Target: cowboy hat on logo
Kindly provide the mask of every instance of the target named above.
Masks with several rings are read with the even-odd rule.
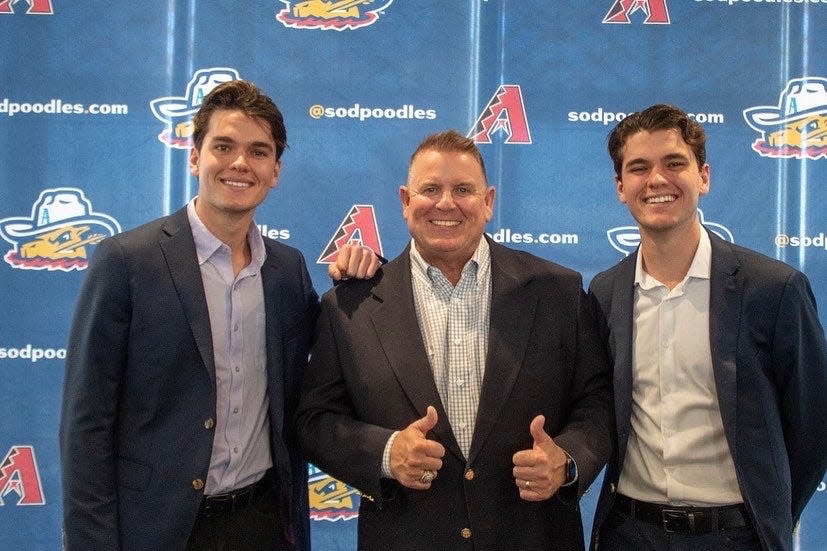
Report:
[[[743,114],[748,124],[754,129],[762,132],[768,128],[775,128],[812,115],[823,114],[827,115],[827,79],[815,77],[807,77],[790,80],[785,90],[781,93],[778,106],[761,106],[744,109]]]

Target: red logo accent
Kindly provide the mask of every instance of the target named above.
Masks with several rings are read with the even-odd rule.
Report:
[[[25,0],[25,3],[29,5],[26,14],[53,15],[52,0]],[[0,0],[0,14],[10,14],[14,13],[12,6],[17,3],[19,3],[24,0]]]
[[[522,96],[520,85],[501,85],[483,110],[476,122],[473,129],[469,135],[477,143],[492,143],[491,135],[496,132],[504,132],[506,136],[505,144],[531,144],[531,138]]]
[[[605,16],[603,23],[612,24],[630,24],[629,16],[637,11],[641,11],[646,14],[646,19],[642,22],[645,24],[669,24],[670,22],[666,0],[616,0]]]
[[[14,491],[19,497],[16,505],[45,505],[40,477],[37,467],[32,446],[12,446],[0,465],[0,506],[4,505],[3,498]]]
[[[341,223],[316,263],[321,264],[330,264],[335,262],[341,247],[345,244],[352,244],[366,246],[370,248],[379,255],[383,254],[373,205],[354,205]]]

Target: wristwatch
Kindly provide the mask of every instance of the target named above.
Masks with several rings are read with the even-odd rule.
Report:
[[[572,458],[566,453],[567,458],[566,461],[566,476],[565,480],[564,485],[569,485],[575,482],[578,476],[576,464]]]

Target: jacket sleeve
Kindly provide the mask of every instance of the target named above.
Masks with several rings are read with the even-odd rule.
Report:
[[[793,524],[797,522],[806,504],[824,475],[827,461],[827,425],[823,422],[827,415],[827,356],[824,331],[819,321],[814,297],[806,276],[800,272],[794,272],[787,282],[781,299],[775,326],[773,348],[773,369],[779,394],[780,412],[789,461],[791,480],[791,503]]]
[[[115,240],[109,239],[98,245],[80,290],[67,348],[59,439],[62,475],[65,550],[117,550],[119,545],[115,458],[115,428],[117,421],[117,406],[122,374],[126,361],[130,314],[129,285],[120,247]]]

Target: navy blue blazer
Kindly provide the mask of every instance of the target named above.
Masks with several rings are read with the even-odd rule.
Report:
[[[610,452],[611,411],[608,366],[579,273],[490,241],[492,287],[489,344],[474,433],[468,458],[462,456],[438,393],[417,320],[412,289],[409,249],[385,266],[370,280],[343,282],[325,294],[299,410],[299,435],[310,462],[362,491],[358,531],[360,549],[539,549],[583,550],[584,542],[577,498],[598,475]],[[570,500],[554,498],[536,504],[521,500],[512,474],[514,453],[532,446],[529,424],[537,414],[545,414],[547,432],[577,461],[580,483],[568,488]],[[427,492],[404,488],[394,480],[380,478],[383,451],[390,434],[424,416],[428,405],[437,407],[438,423],[428,436],[446,446],[442,469]]]
[[[809,282],[804,274],[781,262],[728,242],[708,231],[712,245],[709,334],[714,376],[725,435],[734,461],[740,492],[764,549],[775,551],[791,550],[793,528],[827,468],[827,374],[827,347]],[[593,279],[588,292],[597,305],[600,328],[612,358],[616,429],[613,458],[609,461],[595,515],[592,545],[596,543],[600,527],[612,507],[619,474],[623,466],[630,429],[632,390],[632,350],[635,253]]]
[[[209,317],[191,229],[185,209],[99,243],[81,288],[68,345],[60,431],[65,547],[70,550],[183,549],[196,519],[210,461],[216,412],[215,370]],[[293,420],[318,308],[318,300],[301,254],[295,249],[265,238],[266,260],[261,270],[266,310],[266,346],[271,450],[283,523],[297,549],[309,549],[306,464],[300,456]]]

